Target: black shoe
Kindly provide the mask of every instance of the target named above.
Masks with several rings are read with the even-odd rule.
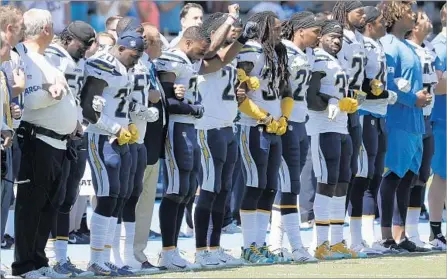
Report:
[[[161,236],[161,234],[154,231],[150,230],[149,237],[149,239],[153,239],[160,238]]]
[[[149,262],[147,261],[143,262],[141,265],[141,269],[149,269],[158,268],[156,267]]]
[[[395,239],[388,239],[380,242],[379,245],[380,245],[389,250],[389,254],[396,254],[394,255],[401,254],[408,254],[408,251],[398,246],[394,240]]]
[[[429,252],[432,250],[422,247],[417,247],[415,243],[411,241],[407,238],[406,237],[403,241],[398,244],[398,248],[399,247],[402,249],[404,249],[411,253],[424,253]]]
[[[15,242],[14,243],[14,238],[13,238],[7,234],[5,234],[4,237],[4,239],[2,243],[1,244],[1,249],[6,249],[8,250],[12,248]]]

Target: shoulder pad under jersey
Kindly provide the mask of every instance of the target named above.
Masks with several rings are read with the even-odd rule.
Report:
[[[248,43],[244,45],[237,56],[238,63],[239,62],[252,62],[254,65],[258,61],[260,56],[263,52],[261,45],[258,43],[252,42],[248,42]]]
[[[181,55],[181,53],[177,51],[169,50],[168,51],[164,51],[161,56],[154,61],[157,71],[164,72],[169,72],[173,73],[177,76],[181,75],[182,72],[185,67],[190,63],[184,55]]]

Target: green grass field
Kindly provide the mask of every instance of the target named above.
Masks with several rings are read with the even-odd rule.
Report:
[[[245,267],[230,269],[207,271],[188,272],[151,275],[150,278],[447,278],[446,265],[447,267],[447,258],[446,254],[432,254],[421,256],[374,258],[369,259],[347,260],[324,262],[316,264],[296,265],[280,265],[249,267]]]

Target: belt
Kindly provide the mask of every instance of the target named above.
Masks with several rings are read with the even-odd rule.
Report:
[[[63,141],[68,139],[70,135],[62,135],[55,132],[51,130],[41,127],[35,125],[24,121],[21,121],[21,123],[19,129],[22,127],[25,129],[30,131],[31,135],[39,134],[40,135],[46,136],[57,140]]]

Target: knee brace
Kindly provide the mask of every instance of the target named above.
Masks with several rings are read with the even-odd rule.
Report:
[[[275,190],[269,189],[265,189],[262,193],[260,199],[259,198],[257,209],[268,211],[271,211],[273,206],[273,202],[277,191]]]
[[[97,197],[97,204],[95,209],[95,213],[107,217],[111,217],[113,212],[114,212],[117,202],[117,198],[109,197]]]
[[[259,200],[263,191],[262,189],[251,187],[246,187],[243,200],[242,201],[241,208],[239,209],[243,210],[254,211],[257,209],[258,203]]]

